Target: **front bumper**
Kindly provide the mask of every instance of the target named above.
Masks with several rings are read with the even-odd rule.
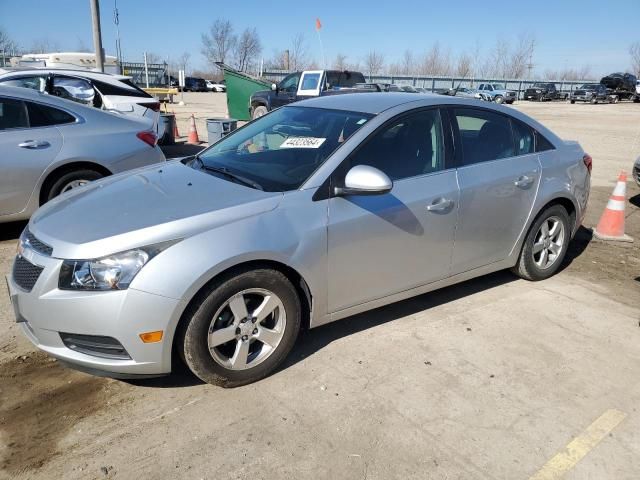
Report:
[[[62,260],[43,256],[30,249],[25,249],[22,256],[32,264],[42,266],[43,270],[29,293],[15,282],[12,274],[7,276],[10,297],[18,320],[25,335],[35,346],[62,361],[84,371],[101,372],[107,376],[123,377],[154,376],[170,373],[173,335],[182,307],[181,301],[129,288],[125,290],[100,292],[61,290],[57,288],[59,272]],[[125,348],[129,358],[125,359],[106,358],[73,350],[67,347],[60,333],[110,337],[115,339]],[[155,343],[143,343],[138,334],[158,330],[165,332],[162,341]]]

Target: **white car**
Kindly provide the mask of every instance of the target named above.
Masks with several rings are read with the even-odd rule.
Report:
[[[226,85],[215,82],[208,80],[206,80],[206,86],[208,90],[215,92],[226,92]]]
[[[83,70],[34,68],[32,69],[0,69],[0,86],[26,87],[112,112],[137,116],[147,120],[151,129],[157,132],[160,108],[160,104],[158,100],[133,84],[130,77]]]

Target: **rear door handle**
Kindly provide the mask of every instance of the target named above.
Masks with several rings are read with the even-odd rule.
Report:
[[[534,180],[533,178],[525,175],[521,176],[514,182],[515,186],[522,188],[525,188],[532,184]]]
[[[431,204],[426,207],[427,210],[431,212],[440,212],[445,211],[450,208],[451,208],[453,204],[453,200],[442,198],[437,199]]]
[[[50,146],[50,143],[46,141],[27,140],[23,142],[18,144],[18,146],[22,148],[33,149],[45,148]]]

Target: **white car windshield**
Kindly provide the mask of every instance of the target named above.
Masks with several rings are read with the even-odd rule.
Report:
[[[309,177],[337,148],[370,119],[372,115],[364,113],[316,108],[287,106],[255,120],[217,143],[198,155],[192,166],[216,175],[239,179],[241,183],[267,191],[287,191],[299,188]]]

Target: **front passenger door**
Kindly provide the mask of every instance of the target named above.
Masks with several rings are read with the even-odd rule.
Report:
[[[452,274],[464,272],[505,259],[510,253],[521,233],[531,212],[540,180],[540,165],[534,146],[534,133],[528,126],[496,112],[478,108],[453,108],[451,112],[456,139],[457,172],[460,189],[459,222],[456,234],[452,266]]]
[[[296,94],[300,77],[300,72],[296,72],[289,75],[282,80],[279,85],[275,95],[272,97],[271,108],[274,109],[292,102],[296,100]]]
[[[335,186],[339,186],[348,170],[357,165],[367,165],[375,167],[387,174],[394,183],[390,193],[372,196],[350,195],[330,198],[328,209],[328,311],[332,313],[445,278],[449,275],[458,204],[458,189],[455,170],[449,167],[450,137],[445,139],[442,117],[438,108],[431,108],[412,112],[393,119],[371,135],[345,162],[332,177]]]

